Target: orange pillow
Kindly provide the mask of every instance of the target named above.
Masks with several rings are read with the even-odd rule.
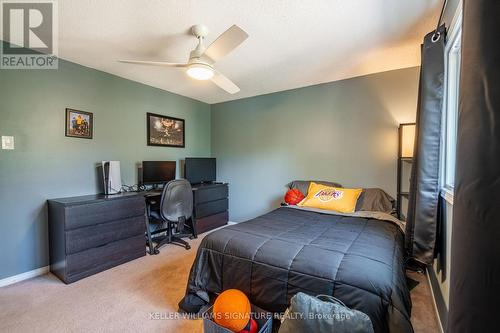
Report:
[[[331,187],[311,182],[309,186],[308,194],[306,198],[298,204],[298,206],[331,210],[343,213],[354,213],[357,201],[363,189],[352,189]]]

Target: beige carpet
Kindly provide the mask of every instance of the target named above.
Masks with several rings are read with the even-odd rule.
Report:
[[[202,320],[171,319],[170,315],[175,315],[178,302],[183,296],[190,267],[201,239],[191,241],[192,249],[187,251],[180,247],[171,245],[162,248],[161,253],[156,256],[147,256],[84,279],[67,286],[51,274],[42,276],[0,289],[0,332],[174,332],[182,333],[193,332],[202,332]],[[426,280],[423,276],[411,276],[423,281],[411,292],[414,300],[413,319],[416,333],[428,333],[437,332],[437,325],[429,289]]]
[[[416,333],[428,333],[440,332],[437,316],[428,280],[426,275],[416,273],[407,271],[407,275],[412,279],[420,282],[420,284],[411,291],[412,305],[412,322],[415,332]]]

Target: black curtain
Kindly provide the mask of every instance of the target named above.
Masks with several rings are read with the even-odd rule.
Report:
[[[438,214],[440,153],[442,108],[444,72],[444,48],[446,36],[446,30],[444,24],[439,29],[426,35],[422,47],[422,56],[416,126],[414,157],[411,178],[409,198],[408,217],[406,225],[406,247],[408,256],[426,264],[432,263],[436,238]]]
[[[500,274],[500,1],[484,0],[464,0],[462,38],[462,51],[457,152],[451,254],[450,289],[450,299],[448,323],[448,332],[498,332],[500,328],[499,318]]]

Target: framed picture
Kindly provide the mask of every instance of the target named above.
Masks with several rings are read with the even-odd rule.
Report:
[[[68,137],[74,137],[79,138],[92,139],[93,135],[93,114],[89,112],[80,111],[67,108],[66,111],[66,124],[65,135]]]
[[[174,147],[185,148],[185,121],[182,119],[156,114],[151,113],[147,113],[147,146],[157,146]]]

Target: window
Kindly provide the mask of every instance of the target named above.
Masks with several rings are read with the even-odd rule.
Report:
[[[461,49],[461,13],[457,13],[458,19],[454,22],[445,51],[445,89],[443,119],[443,162],[442,183],[444,190],[451,194],[453,193],[455,173],[456,155],[457,131],[459,93],[460,71]]]

